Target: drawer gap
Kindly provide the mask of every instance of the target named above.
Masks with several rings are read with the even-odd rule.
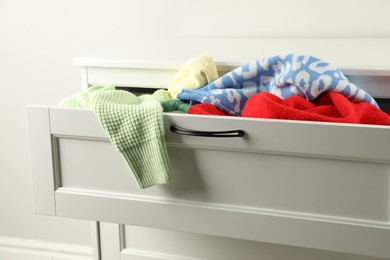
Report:
[[[134,87],[116,86],[115,85],[115,89],[120,90],[122,90],[130,92],[135,95],[138,96],[145,94],[152,94],[156,91],[162,88],[150,88]]]

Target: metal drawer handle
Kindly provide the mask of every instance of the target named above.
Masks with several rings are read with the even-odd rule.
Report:
[[[219,131],[202,131],[192,130],[180,127],[173,125],[170,126],[170,131],[175,133],[178,134],[195,136],[208,137],[243,137],[246,133],[242,130]]]

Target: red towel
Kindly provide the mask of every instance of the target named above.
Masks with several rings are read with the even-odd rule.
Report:
[[[199,114],[208,115],[225,116],[230,116],[227,114],[213,105],[208,103],[201,104],[199,104],[191,106],[188,111],[189,114]]]
[[[249,98],[245,104],[241,116],[244,117],[268,118],[296,120],[317,121],[349,123],[371,124],[384,125],[390,125],[390,116],[381,110],[366,102],[354,103],[350,101],[341,94],[333,92],[323,94],[312,103],[301,97],[297,96],[291,96],[284,100],[274,95],[267,92],[261,92]]]

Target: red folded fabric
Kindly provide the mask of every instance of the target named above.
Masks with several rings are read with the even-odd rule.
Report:
[[[261,92],[249,98],[245,104],[241,116],[243,117],[266,118],[313,121],[349,123],[369,124],[386,125],[390,125],[390,116],[381,110],[366,102],[354,103],[350,101],[340,93],[330,92],[323,94],[313,103],[299,96],[291,96],[284,100],[274,95],[267,92]]]
[[[217,108],[213,105],[208,103],[201,104],[199,104],[191,106],[188,111],[189,114],[200,114],[207,115],[226,116],[231,116]]]

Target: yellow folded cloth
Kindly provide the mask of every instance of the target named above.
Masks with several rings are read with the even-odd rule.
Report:
[[[208,53],[204,53],[199,56],[185,63],[180,69],[170,83],[168,87],[168,90],[172,98],[176,98],[177,94],[183,89],[195,90],[219,78],[217,71],[216,65],[211,57]]]

